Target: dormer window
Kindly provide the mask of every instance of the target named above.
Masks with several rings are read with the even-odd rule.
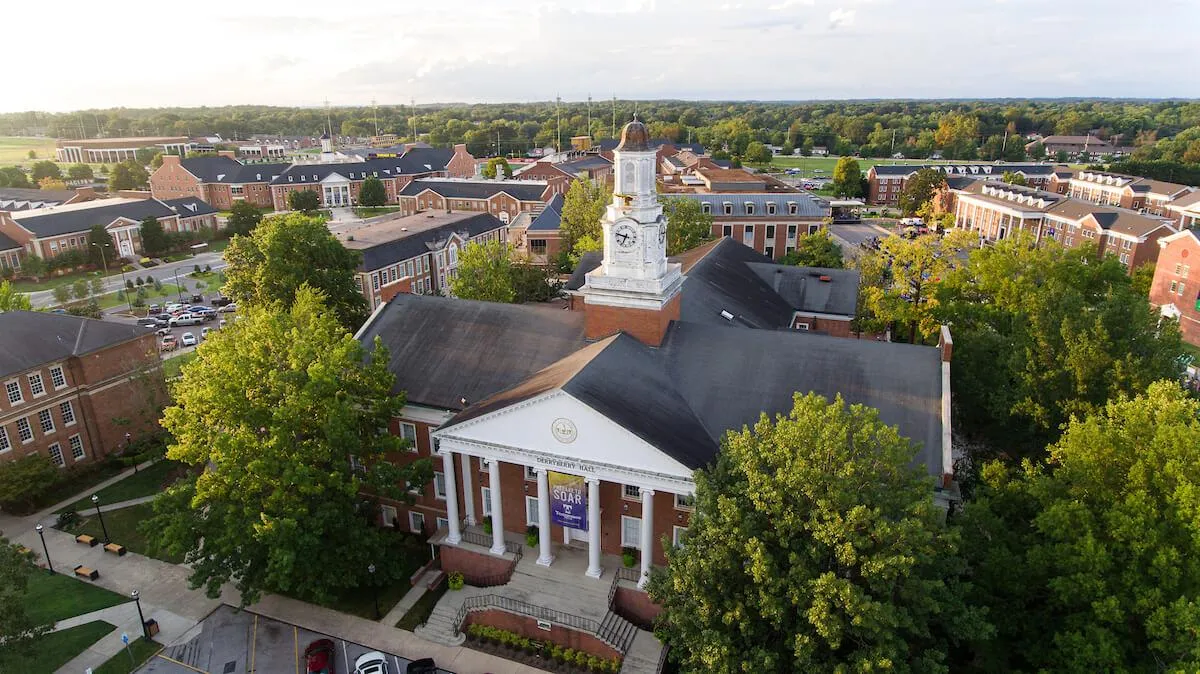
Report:
[[[751,202],[745,202],[746,215],[754,215],[754,204]]]
[[[702,213],[707,214],[711,214],[712,209],[711,204],[707,203],[702,203]]]
[[[796,215],[798,212],[798,204],[795,202],[788,202],[788,213],[791,215]]]
[[[723,202],[723,211],[724,215],[732,215],[732,202]]]
[[[767,215],[776,215],[776,204],[772,202],[767,202],[766,207]]]

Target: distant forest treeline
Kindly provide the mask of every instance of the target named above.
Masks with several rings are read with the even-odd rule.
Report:
[[[435,145],[465,142],[474,155],[521,154],[535,147],[568,145],[571,136],[590,134],[597,139],[607,138],[636,112],[656,136],[699,143],[741,157],[752,142],[803,149],[824,145],[831,153],[880,157],[898,153],[917,159],[939,150],[946,159],[1025,159],[1023,136],[1030,133],[1079,135],[1091,132],[1138,148],[1135,160],[1200,164],[1200,101],[1079,100],[788,102],[601,101],[561,103],[459,104],[410,106],[310,108],[257,106],[90,110],[68,113],[0,113],[0,133],[19,135],[37,133],[64,138],[137,135],[218,135],[232,140],[253,134],[318,135],[326,125],[327,113],[335,132],[348,136],[371,136],[377,130],[410,140],[414,135]]]

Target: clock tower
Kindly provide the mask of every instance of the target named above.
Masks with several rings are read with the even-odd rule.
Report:
[[[649,345],[659,346],[671,320],[679,318],[679,292],[683,279],[679,264],[668,262],[666,252],[666,222],[656,189],[657,152],[651,147],[646,126],[636,119],[623,127],[620,144],[614,150],[614,194],[601,222],[603,233],[603,263],[588,275],[581,290],[585,303],[585,322],[587,338],[598,339],[623,330]]]

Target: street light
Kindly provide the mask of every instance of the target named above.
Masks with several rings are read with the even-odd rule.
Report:
[[[125,432],[125,448],[124,453],[128,453],[131,440],[131,435],[129,432]],[[138,465],[135,457],[133,464],[135,475],[138,474]]]
[[[100,499],[98,495],[94,494],[91,498],[92,503],[95,505],[104,536],[104,544],[107,545],[110,543],[109,537],[102,515],[99,504]]]
[[[368,566],[368,571],[371,576],[371,584],[374,597],[375,619],[378,620],[381,618],[378,599],[378,589],[375,584],[375,575],[376,568],[373,563]]]
[[[182,289],[179,284],[178,271],[178,267],[174,271],[174,275],[177,288],[178,299],[181,304],[182,302]]]
[[[52,563],[48,552],[48,548],[44,538],[44,526],[41,524],[37,524],[35,529],[41,539],[42,542],[49,573],[54,574]]]
[[[136,604],[143,637],[146,641],[150,641],[150,638],[142,610],[140,606],[140,596],[139,591],[135,589],[131,593],[131,597],[135,602]]]
[[[106,254],[103,248],[111,248],[111,244],[105,243],[102,244],[94,242],[90,245],[100,248],[102,263],[106,279],[108,275],[107,269],[106,258]]]

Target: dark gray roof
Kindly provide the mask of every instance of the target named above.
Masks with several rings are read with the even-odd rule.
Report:
[[[971,175],[982,177],[992,176],[999,177],[1005,172],[1018,172],[1029,175],[1051,176],[1055,171],[1056,165],[1052,164],[1024,163],[987,163],[965,164],[929,163],[912,164],[875,165],[871,167],[877,175],[900,176],[910,175],[923,168],[933,168],[948,174]]]
[[[95,225],[107,225],[119,218],[124,218],[134,221],[140,221],[149,217],[163,218],[175,215],[174,211],[161,201],[154,199],[142,199],[106,205],[104,200],[88,202],[86,207],[77,208],[73,205],[67,206],[65,210],[48,209],[31,211],[16,221],[18,225],[32,232],[39,237],[53,236],[86,231]]]
[[[564,290],[578,290],[586,284],[586,275],[600,266],[603,261],[603,251],[590,251],[583,254],[568,280],[564,285]]]
[[[664,195],[664,199],[691,199],[709,205],[710,213],[715,217],[774,217],[779,216],[821,218],[831,215],[829,203],[809,193],[803,192],[762,193],[754,192],[728,192],[726,193],[676,193]],[[768,204],[774,204],[776,209],[773,215],[768,213]],[[796,206],[796,214],[790,213],[790,206],[793,202]],[[731,213],[727,216],[724,209],[725,204],[729,204]],[[752,205],[753,213],[749,213],[748,204]]]
[[[574,175],[581,171],[585,171],[609,168],[613,167],[611,161],[599,155],[585,155],[583,157],[559,163],[555,166],[559,169]]]
[[[678,143],[666,138],[654,138],[649,140],[649,146],[652,148],[657,148],[667,144],[673,145],[679,150],[688,150],[698,155],[702,155],[706,152],[703,145],[699,143]],[[619,139],[604,139],[596,142],[593,146],[602,151],[610,151],[616,148],[619,144]]]
[[[737,430],[756,422],[762,412],[770,416],[791,411],[793,393],[815,392],[832,401],[839,393],[847,403],[859,403],[879,409],[882,422],[898,426],[901,434],[922,445],[914,464],[925,464],[930,475],[941,476],[941,365],[937,348],[843,338],[793,331],[746,330],[733,327],[701,325],[685,321],[672,323],[660,352],[674,386],[718,441],[726,430]]]
[[[376,177],[381,179],[403,175],[417,175],[443,171],[453,155],[453,151],[435,148],[414,148],[400,157],[379,157],[362,161],[351,161],[336,163],[310,164],[294,164],[281,171],[270,183],[275,184],[308,184],[319,182],[336,173],[350,180],[363,180],[369,177]]]
[[[473,199],[487,199],[503,191],[519,201],[541,201],[547,186],[546,182],[536,181],[512,180],[491,181],[458,179],[431,179],[418,179],[409,183],[399,194],[406,196],[415,196],[428,189],[446,198]]]
[[[701,259],[684,270],[686,277],[682,286],[681,320],[713,325],[733,324],[738,326],[762,329],[778,329],[790,327],[794,312],[793,307],[768,285],[752,268],[753,263],[775,264],[769,258],[730,238],[726,237],[717,241]],[[734,318],[730,320],[723,317],[722,312],[732,314]]]
[[[479,401],[515,385],[537,372],[585,346],[582,314],[544,305],[516,305],[407,294],[402,293],[393,298],[369,325],[359,339],[368,346],[378,335],[391,352],[390,370],[397,376],[393,391],[406,391],[408,402],[451,410],[461,410],[460,396],[472,401]]]
[[[750,268],[769,286],[797,311],[840,315],[854,317],[856,310],[859,272],[855,270],[808,267],[796,267],[773,263],[749,263]],[[823,277],[830,280],[822,281]]]
[[[368,248],[359,249],[362,254],[362,262],[358,268],[367,271],[375,270],[408,259],[437,248],[444,243],[451,233],[465,233],[464,238],[470,238],[505,226],[497,217],[487,213],[479,213],[470,217],[427,230],[418,232]]]
[[[183,158],[180,162],[181,166],[204,183],[230,182],[227,178],[237,175],[244,166],[235,159],[221,155],[213,156],[207,156]]]
[[[716,456],[718,443],[675,388],[663,365],[663,361],[651,349],[632,337],[621,333],[585,347],[544,369],[513,387],[487,399],[457,415],[442,428],[450,427],[556,389],[564,391],[691,469],[702,468]]]
[[[12,249],[19,249],[23,247],[18,243],[7,236],[2,232],[0,232],[0,251],[4,251]]]
[[[561,222],[561,212],[564,201],[564,196],[560,193],[556,193],[546,204],[542,211],[533,221],[526,230],[529,231],[555,231],[559,230]]]
[[[179,198],[175,199],[164,199],[160,200],[175,212],[184,218],[193,217],[217,213],[218,211],[205,201],[194,198]]]
[[[83,355],[113,345],[144,336],[147,331],[135,325],[43,312],[12,311],[0,313],[0,377],[20,372],[75,355]]]
[[[18,211],[64,204],[78,195],[72,190],[44,190],[33,188],[15,188],[5,187],[0,189],[0,210],[9,211]]]

